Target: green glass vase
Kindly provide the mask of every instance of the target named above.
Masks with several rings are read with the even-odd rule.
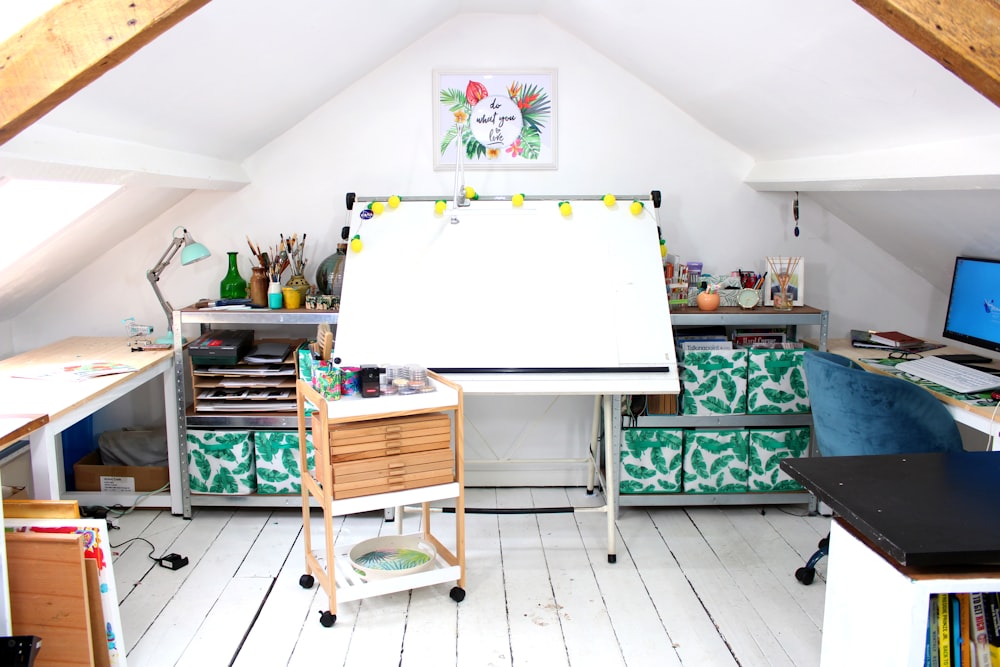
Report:
[[[237,264],[238,252],[228,252],[228,271],[220,283],[220,298],[225,299],[235,299],[246,298],[247,294],[247,283],[240,275]]]

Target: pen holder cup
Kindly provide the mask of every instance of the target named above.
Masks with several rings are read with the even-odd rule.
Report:
[[[285,309],[297,309],[302,307],[302,294],[300,290],[292,287],[284,287],[282,290],[282,295]]]

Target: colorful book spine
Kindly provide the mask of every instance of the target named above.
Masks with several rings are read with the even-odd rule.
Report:
[[[939,603],[937,628],[938,626],[939,667],[955,667],[952,658],[951,613],[950,603],[948,594],[937,594]]]
[[[964,661],[964,652],[962,644],[963,635],[960,598],[958,594],[953,593],[948,596],[951,609],[952,654],[952,662],[955,667],[968,667],[968,663]]]
[[[971,593],[970,598],[970,610],[972,622],[972,642],[974,647],[975,663],[976,667],[992,667],[986,621],[985,605],[982,593]]]
[[[1000,665],[1000,596],[994,592],[983,593],[988,638],[990,646],[990,653],[993,664]]]
[[[939,667],[940,662],[939,655],[938,619],[939,607],[938,595],[932,593],[929,597],[928,627],[927,636],[927,644],[925,652],[925,667]]]
[[[961,658],[960,667],[972,667],[972,611],[968,593],[955,593],[952,597],[957,598],[958,610],[955,625],[952,629],[953,632],[958,631],[958,637],[959,655]]]

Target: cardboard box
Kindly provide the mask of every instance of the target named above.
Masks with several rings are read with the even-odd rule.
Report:
[[[647,395],[647,414],[652,415],[677,415],[677,394],[654,394],[652,395]]]
[[[111,466],[102,464],[99,451],[95,450],[87,454],[73,465],[76,491],[99,491],[107,493],[121,492],[126,493],[156,491],[169,482],[168,466]]]

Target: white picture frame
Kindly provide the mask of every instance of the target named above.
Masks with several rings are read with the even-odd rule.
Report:
[[[763,287],[763,306],[773,307],[774,303],[773,295],[779,288],[777,280],[772,280],[775,267],[782,268],[788,267],[792,260],[796,260],[789,284],[789,289],[792,293],[793,299],[793,306],[805,306],[804,295],[804,259],[800,257],[796,258],[790,257],[772,256],[765,258],[765,266],[766,274]]]
[[[464,149],[463,169],[557,169],[557,70],[553,68],[504,70],[466,68],[433,70],[433,150],[435,170],[454,170],[457,159],[457,142],[458,113],[466,124],[462,133]],[[520,115],[521,124],[516,135],[511,135],[495,112],[499,104],[508,107],[512,115]],[[489,147],[480,142],[486,133],[500,134]],[[469,90],[487,97],[469,101]]]

